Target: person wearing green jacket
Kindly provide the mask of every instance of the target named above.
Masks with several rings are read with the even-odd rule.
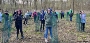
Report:
[[[45,20],[45,25],[46,27],[44,35],[45,41],[46,42],[48,42],[47,38],[48,36],[48,29],[50,31],[50,35],[52,39],[52,30],[53,20],[52,22],[53,15],[51,9],[48,9],[47,13],[44,18]]]

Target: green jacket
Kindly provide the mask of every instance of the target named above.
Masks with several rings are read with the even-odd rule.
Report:
[[[53,23],[53,19],[51,18],[53,18],[53,14],[51,13],[47,14],[45,16],[45,26],[48,27],[52,27]]]

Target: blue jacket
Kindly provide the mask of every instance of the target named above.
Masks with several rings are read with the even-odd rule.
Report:
[[[86,23],[86,14],[82,14],[80,15],[81,21],[81,23]]]
[[[61,15],[64,15],[64,12],[61,12]]]
[[[2,21],[2,15],[0,11],[0,21]]]
[[[44,15],[45,17],[44,9],[41,13],[40,17],[40,21],[43,20],[44,20]]]

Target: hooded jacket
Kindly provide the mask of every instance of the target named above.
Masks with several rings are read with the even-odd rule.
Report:
[[[52,18],[53,18],[53,14],[51,13],[47,13],[45,16],[45,23],[46,27],[52,27],[53,23]]]

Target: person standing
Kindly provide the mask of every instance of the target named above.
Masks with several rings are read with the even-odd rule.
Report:
[[[34,13],[32,15],[34,18],[34,22],[36,22],[37,16],[37,12],[35,10]]]
[[[61,19],[64,18],[64,13],[65,12],[61,11]]]
[[[1,8],[0,11],[0,24],[2,21],[2,17]]]
[[[73,14],[72,10],[70,14],[69,13],[70,19],[71,22],[72,20]]]
[[[41,12],[40,18],[41,24],[40,31],[44,30],[42,31],[44,31],[45,22],[44,15],[45,17],[45,13],[43,9]],[[42,30],[42,28],[43,28],[43,29]]]
[[[30,19],[32,15],[32,12],[31,11],[28,12],[29,14]]]
[[[54,11],[55,17],[58,21],[58,14],[55,12]]]
[[[23,17],[21,12],[20,9],[17,13],[16,17],[15,18],[15,26],[17,30],[17,38],[18,40],[19,31],[20,29],[21,35],[21,39],[23,39],[24,38],[22,28],[22,21]]]
[[[52,30],[53,20],[52,22],[53,15],[51,9],[48,9],[47,14],[45,14],[45,23],[46,29],[44,34],[45,42],[48,42],[47,38],[48,36],[48,29],[50,31],[50,35],[52,39]]]
[[[29,12],[27,11],[24,16],[24,23],[22,24],[27,24],[29,17]]]
[[[81,31],[85,32],[83,31],[85,31],[85,27],[86,19],[86,14],[84,12],[83,10],[80,16],[81,20]]]

